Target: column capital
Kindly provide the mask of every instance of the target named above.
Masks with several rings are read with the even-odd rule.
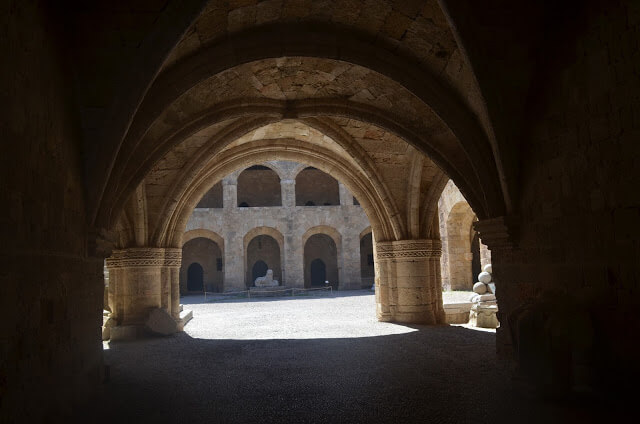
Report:
[[[497,250],[512,249],[517,247],[517,232],[519,224],[518,216],[504,216],[481,220],[473,223],[473,227],[478,233],[483,243],[487,245],[490,250]]]
[[[113,250],[111,257],[107,258],[107,267],[112,268],[143,267],[157,267],[162,266],[179,268],[181,264],[182,249],[178,248],[135,247],[135,248]]]
[[[412,260],[426,258],[441,257],[441,241],[436,239],[414,239],[412,240],[404,240],[381,242],[376,242],[376,251],[378,260]]]

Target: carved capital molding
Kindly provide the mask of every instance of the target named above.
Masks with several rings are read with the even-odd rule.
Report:
[[[519,223],[516,216],[504,216],[500,217],[488,219],[475,222],[473,226],[478,233],[483,243],[487,245],[490,250],[497,250],[512,249],[517,247],[517,231]]]
[[[182,251],[178,248],[155,248],[146,247],[142,248],[133,248],[117,250],[113,251],[111,256],[106,260],[108,268],[146,267],[180,267]]]
[[[441,241],[434,239],[419,239],[417,240],[405,240],[385,242],[380,242],[376,243],[376,255],[378,260],[411,260],[429,258],[439,258],[441,254]]]

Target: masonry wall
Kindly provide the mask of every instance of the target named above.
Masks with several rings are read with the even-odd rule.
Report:
[[[498,348],[514,352],[521,362],[521,370],[543,384],[563,390],[582,385],[597,386],[604,394],[614,387],[618,392],[626,383],[637,379],[639,350],[640,270],[640,157],[638,144],[640,137],[640,4],[636,2],[587,2],[567,12],[566,21],[557,25],[556,33],[548,34],[555,48],[541,54],[538,84],[533,87],[541,101],[530,105],[528,136],[522,152],[523,159],[518,246],[514,252],[494,252],[494,276],[498,282],[498,299],[501,306],[501,327],[498,331]]]
[[[472,243],[475,232],[471,225],[476,218],[473,211],[455,184],[450,180],[445,186],[438,203],[439,228],[442,245],[441,268],[442,284],[443,290],[471,290],[473,285],[477,280],[477,275],[472,274]],[[491,262],[491,253],[480,239],[480,261],[481,267]]]
[[[246,272],[246,253],[243,244],[246,234],[258,227],[264,227],[283,238],[283,247],[281,251],[282,272],[274,269],[274,276],[283,285],[291,287],[305,287],[303,238],[306,232],[315,227],[326,227],[318,232],[334,231],[341,237],[341,244],[338,248],[337,266],[338,270],[339,289],[360,289],[362,285],[360,249],[360,233],[370,226],[368,219],[362,208],[352,204],[353,195],[340,183],[338,187],[339,200],[342,204],[331,206],[295,206],[297,186],[293,177],[300,164],[284,161],[275,161],[269,164],[281,173],[283,207],[236,207],[240,188],[236,189],[235,173],[223,180],[224,205],[223,209],[205,208],[196,208],[187,224],[186,231],[198,229],[207,229],[220,235],[224,240],[225,249],[224,256],[224,291],[245,290]],[[246,171],[241,174],[267,172],[273,171]]]
[[[70,91],[64,78],[67,74],[58,51],[58,29],[45,20],[46,11],[37,2],[9,1],[0,5],[0,47],[5,58],[0,69],[0,93],[3,115],[0,125],[0,137],[3,152],[0,156],[0,203],[3,209],[0,219],[1,242],[0,247],[0,311],[0,422],[47,422],[55,422],[98,389],[101,376],[102,352],[100,332],[103,291],[103,260],[89,257],[79,140],[70,110]]]

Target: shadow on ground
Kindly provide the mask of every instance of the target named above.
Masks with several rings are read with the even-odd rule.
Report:
[[[181,333],[170,337],[115,343],[105,353],[105,363],[110,367],[110,379],[104,386],[104,395],[100,403],[101,422],[153,423],[477,423],[592,422],[594,412],[576,406],[564,407],[525,397],[515,391],[506,374],[496,361],[495,334],[451,326],[414,326],[418,331],[403,334],[358,338],[278,340],[203,340]],[[91,422],[96,422],[96,411],[91,411]]]

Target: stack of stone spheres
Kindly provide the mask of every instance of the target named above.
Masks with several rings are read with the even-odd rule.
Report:
[[[473,287],[474,294],[470,300],[473,304],[470,311],[469,323],[474,326],[485,328],[497,328],[499,324],[497,317],[498,308],[495,293],[495,285],[492,281],[492,267],[490,263],[483,267],[483,271],[478,276],[478,280]]]

